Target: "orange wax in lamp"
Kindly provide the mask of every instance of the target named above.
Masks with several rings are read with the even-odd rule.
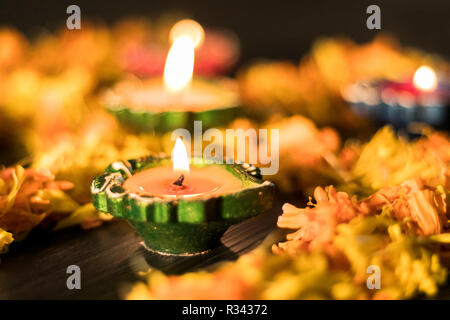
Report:
[[[123,186],[125,190],[137,194],[161,198],[200,198],[226,194],[236,192],[242,189],[242,182],[232,174],[217,165],[210,165],[203,167],[189,167],[189,160],[186,149],[180,138],[178,138],[172,152],[172,160],[173,166],[162,166],[144,170],[132,176],[125,181]]]

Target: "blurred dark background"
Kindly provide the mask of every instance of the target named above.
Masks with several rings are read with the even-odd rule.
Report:
[[[51,30],[64,25],[67,17],[66,9],[69,4],[76,4],[80,6],[83,19],[112,23],[121,18],[132,16],[144,16],[152,18],[171,11],[185,12],[205,26],[231,29],[240,37],[242,49],[241,64],[255,58],[296,59],[307,52],[315,39],[321,36],[346,36],[358,42],[364,42],[372,39],[379,31],[366,29],[366,7],[371,4],[378,4],[381,8],[382,31],[386,31],[396,36],[403,45],[417,47],[425,51],[439,54],[448,59],[450,55],[449,27],[450,1],[445,0],[347,1],[326,0],[308,1],[272,1],[268,2],[241,0],[216,1],[206,0],[184,0],[180,1],[170,0],[159,1],[145,0],[108,1],[104,0],[80,0],[76,1],[58,0],[27,1],[23,0],[0,0],[0,25],[14,26],[31,37],[45,30]]]

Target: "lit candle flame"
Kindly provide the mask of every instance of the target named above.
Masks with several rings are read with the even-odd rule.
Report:
[[[195,45],[191,38],[186,36],[181,36],[175,40],[170,49],[167,57],[164,72],[164,84],[167,90],[174,93],[178,93],[184,90],[191,83],[194,65],[194,55]]]
[[[176,23],[172,28],[169,35],[169,38],[172,44],[176,39],[185,36],[189,37],[193,41],[195,48],[199,47],[203,43],[204,37],[204,30],[201,25],[197,22],[191,19],[185,19]]]
[[[189,173],[190,168],[189,165],[189,161],[188,154],[186,148],[184,144],[180,138],[177,138],[174,147],[172,151],[172,156],[173,170],[176,172],[185,173]]]
[[[413,78],[413,83],[416,88],[423,91],[430,91],[434,90],[437,86],[437,78],[436,74],[432,68],[428,66],[420,66],[416,71]]]
[[[177,22],[172,28],[169,36],[172,44],[167,57],[164,72],[164,86],[169,92],[178,93],[186,89],[190,84],[192,80],[194,66],[195,48],[203,42],[204,36],[204,31],[201,25],[193,20],[187,19]]]

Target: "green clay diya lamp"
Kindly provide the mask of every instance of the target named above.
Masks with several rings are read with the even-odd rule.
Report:
[[[259,169],[247,164],[219,164],[196,157],[190,166],[186,150],[182,141],[177,139],[171,158],[160,156],[151,156],[134,160],[114,162],[106,169],[105,173],[95,178],[91,185],[92,202],[99,211],[111,213],[115,217],[126,219],[142,238],[147,249],[168,255],[191,255],[200,254],[220,245],[220,238],[230,226],[267,211],[271,208],[274,196],[274,184],[268,181],[262,181]]]
[[[208,128],[225,125],[236,117],[240,103],[236,81],[227,78],[197,79],[192,80],[193,74],[195,49],[203,37],[203,30],[200,25],[197,26],[183,23],[179,26],[175,25],[170,35],[174,39],[166,60],[163,78],[153,78],[142,80],[136,78],[119,82],[115,87],[105,93],[103,104],[107,110],[116,116],[122,123],[138,131],[164,133],[180,128],[188,128],[196,121],[202,121],[203,128]]]
[[[117,118],[124,125],[140,132],[150,132],[163,133],[172,131],[179,128],[190,128],[195,121],[202,121],[202,125],[205,129],[224,125],[230,122],[236,117],[239,107],[238,96],[235,82],[230,79],[201,80],[197,79],[193,81],[189,89],[179,95],[174,95],[164,88],[160,79],[140,80],[136,79],[118,83],[115,88],[107,93],[104,100],[105,108]]]

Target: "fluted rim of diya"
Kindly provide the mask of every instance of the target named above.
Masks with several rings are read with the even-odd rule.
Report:
[[[133,99],[132,95],[139,90],[145,91],[146,86],[150,87],[161,85],[162,78],[154,78],[143,80],[136,79],[121,81],[113,88],[105,92],[102,102],[106,110],[117,118],[122,124],[139,132],[168,132],[180,128],[192,128],[194,121],[202,121],[203,128],[208,128],[226,125],[237,117],[239,108],[241,107],[238,88],[236,81],[230,78],[208,78],[196,77],[191,84],[193,88],[205,91],[208,95],[213,97],[210,101],[199,106],[192,106],[189,102],[180,104],[185,106],[180,108],[177,104],[178,100],[174,99],[173,105],[165,105],[160,107],[143,103],[136,103]]]
[[[274,184],[269,181],[262,181],[259,168],[248,164],[216,164],[212,161],[201,159],[195,166],[217,165],[223,167],[242,181],[242,189],[236,192],[219,195],[210,195],[193,199],[176,198],[172,199],[166,199],[141,195],[126,191],[122,186],[125,180],[134,174],[151,167],[170,162],[170,158],[163,155],[159,155],[124,161],[117,161],[108,166],[104,174],[94,178],[91,184],[91,193],[94,206],[100,211],[109,213],[117,217],[141,221],[148,221],[158,223],[200,223],[223,220],[240,220],[254,216],[271,208],[273,200]]]

